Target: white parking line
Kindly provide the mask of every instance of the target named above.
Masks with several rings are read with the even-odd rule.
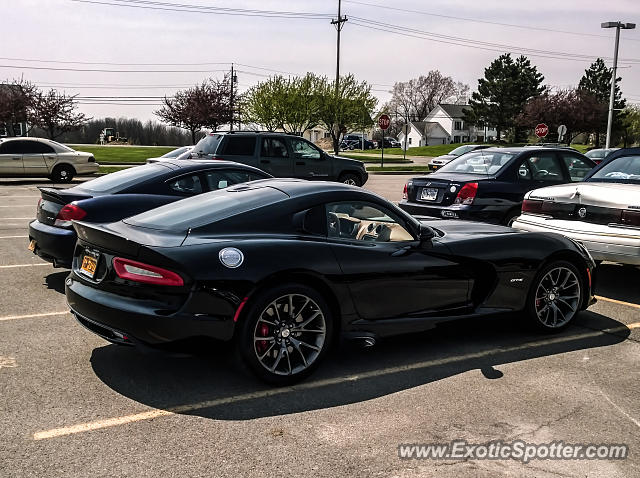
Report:
[[[4,239],[21,238],[26,238],[29,236],[25,235],[17,235],[13,236],[0,236],[0,239]]]
[[[0,195],[0,198],[39,198],[42,196],[34,196],[36,195],[31,196],[21,195]]]
[[[20,268],[24,267],[41,266],[50,266],[53,264],[47,263],[33,263],[31,264],[25,264],[5,265],[0,265],[0,269]]]
[[[6,208],[23,207],[34,207],[34,205],[32,204],[27,204],[23,205],[0,205],[0,208]]]
[[[0,217],[0,220],[24,220],[33,219],[33,217],[5,217],[7,218]]]
[[[618,300],[600,296],[595,297],[599,300],[629,307],[636,308],[640,309],[640,304],[637,304]]]
[[[355,375],[345,376],[309,382],[287,387],[265,390],[189,404],[172,407],[165,410],[158,409],[117,417],[94,421],[37,432],[33,434],[34,440],[48,439],[112,427],[176,414],[193,412],[199,410],[244,401],[263,398],[286,393],[323,387],[348,382],[352,382],[396,373],[400,373],[418,369],[487,357],[498,354],[507,353],[566,342],[597,337],[609,333],[628,331],[630,327],[624,326],[619,326],[609,329],[586,332],[565,337],[552,338],[505,348],[494,348],[479,352],[439,359],[430,360],[370,371]]]
[[[70,314],[70,311],[66,311],[54,312],[23,315],[17,315],[0,317],[0,322],[4,321],[8,321],[24,319],[43,317],[52,316],[57,316],[61,315]]]

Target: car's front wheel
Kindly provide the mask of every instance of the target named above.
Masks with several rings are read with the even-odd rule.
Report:
[[[568,261],[558,260],[548,264],[540,270],[533,283],[528,296],[527,313],[531,322],[536,328],[546,331],[554,331],[565,327],[575,316],[580,309],[583,294],[582,279],[576,267]]]
[[[338,181],[345,184],[356,186],[360,186],[363,184],[362,183],[359,176],[355,174],[351,173],[345,173],[340,176],[340,177]]]
[[[62,164],[56,166],[53,170],[51,176],[51,180],[55,182],[68,183],[72,180],[76,172],[72,166],[66,164]]]
[[[324,298],[312,288],[298,284],[290,283],[263,291],[253,300],[244,318],[237,344],[243,360],[258,377],[269,383],[283,385],[294,383],[308,376],[317,367],[329,348],[332,336],[332,318],[330,309]]]

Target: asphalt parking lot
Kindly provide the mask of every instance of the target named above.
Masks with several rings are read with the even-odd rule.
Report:
[[[180,357],[151,354],[112,345],[80,327],[68,312],[63,291],[67,270],[55,269],[27,251],[26,226],[35,213],[40,182],[0,180],[0,473],[2,477],[45,476],[227,476],[408,477],[417,476],[462,477],[529,476],[542,477],[640,477],[640,269],[605,263],[598,270],[598,303],[579,315],[570,327],[556,335],[536,335],[520,325],[518,316],[452,323],[423,334],[390,339],[366,350],[342,343],[310,379],[293,387],[273,389],[236,370],[228,347]],[[445,443],[459,439],[472,443],[527,441],[533,443],[628,444],[630,456],[625,460],[535,460],[525,465],[515,460],[403,460],[398,457],[398,444]],[[372,176],[367,187],[393,200],[399,200],[407,176]]]

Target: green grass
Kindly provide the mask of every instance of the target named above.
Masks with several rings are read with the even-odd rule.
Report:
[[[407,152],[407,156],[427,156],[434,157],[450,153],[454,149],[464,144],[475,144],[473,143],[455,143],[453,144],[448,144],[416,147],[408,148]],[[399,148],[385,148],[385,155],[403,155],[403,150]],[[576,144],[570,146],[584,154],[590,146],[588,145]],[[514,147],[523,146],[525,143],[516,143],[514,144],[506,144],[494,145],[501,147]],[[365,151],[369,154],[380,155],[382,150],[377,149]]]
[[[174,147],[163,147],[165,146],[151,147],[119,146],[101,146],[69,145],[70,147],[79,151],[84,151],[93,154],[98,163],[116,163],[139,162],[144,163],[149,158],[162,156],[164,154],[177,148]]]
[[[357,160],[361,161],[365,163],[380,163],[382,157],[378,156],[367,156],[363,155],[361,156],[357,155],[343,154],[341,152],[340,156]],[[412,160],[408,159],[398,158],[394,157],[388,158],[385,154],[385,163],[405,163],[409,164],[413,162]]]
[[[410,172],[428,172],[429,170],[428,166],[387,166],[383,167],[377,166],[373,166],[371,167],[367,167],[367,171],[372,172],[405,172],[403,171]]]
[[[127,168],[126,166],[121,167],[113,166],[102,166],[102,164],[99,168],[99,173],[102,174],[106,174],[115,172],[120,171]]]

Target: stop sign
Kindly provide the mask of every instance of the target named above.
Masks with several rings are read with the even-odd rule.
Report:
[[[535,128],[535,133],[537,137],[542,138],[547,136],[549,131],[549,129],[547,125],[543,123],[539,123]]]
[[[385,114],[383,114],[378,118],[378,123],[379,127],[383,130],[387,130],[390,126],[391,120],[389,116]]]

